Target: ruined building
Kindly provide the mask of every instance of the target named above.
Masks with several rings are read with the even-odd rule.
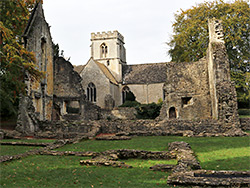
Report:
[[[102,118],[109,117],[109,111],[100,110],[101,108],[111,110],[125,102],[127,93],[131,92],[136,96],[136,100],[141,103],[147,103],[156,102],[162,98],[164,102],[158,120],[167,120],[177,119],[181,125],[186,120],[193,123],[202,120],[208,120],[207,123],[219,120],[219,126],[224,123],[236,126],[239,122],[237,111],[237,101],[235,88],[233,83],[230,79],[230,72],[229,63],[223,38],[222,26],[221,22],[215,19],[209,20],[209,46],[207,52],[207,56],[196,62],[170,63],[158,63],[134,65],[128,65],[126,61],[126,51],[124,45],[124,37],[117,31],[111,32],[91,33],[91,56],[86,65],[74,67],[70,63],[61,57],[53,61],[52,39],[49,26],[45,19],[41,3],[37,3],[33,11],[24,34],[24,45],[30,51],[35,52],[36,58],[36,64],[39,69],[45,72],[45,77],[40,81],[33,80],[27,75],[25,80],[27,85],[27,96],[22,96],[20,100],[20,104],[17,130],[26,134],[36,133],[39,129],[38,122],[42,121],[63,120],[96,120]]]
[[[167,69],[167,77],[165,87],[165,94],[166,98],[161,113],[162,118],[188,120],[212,119],[221,120],[224,122],[238,122],[237,101],[236,92],[234,84],[230,79],[230,72],[228,56],[227,55],[223,37],[223,30],[221,21],[215,19],[211,19],[208,24],[209,28],[209,45],[207,51],[207,56],[196,62],[170,63],[166,63]]]
[[[16,129],[21,132],[28,134],[38,131],[38,121],[47,121],[69,119],[67,118],[76,119],[80,118],[84,120],[88,113],[88,117],[95,116],[90,114],[92,111],[88,110],[92,104],[87,104],[85,98],[84,91],[81,85],[81,77],[73,70],[73,66],[63,58],[59,58],[54,61],[53,56],[52,39],[49,26],[45,19],[42,5],[39,1],[35,6],[30,17],[28,24],[23,35],[25,48],[35,53],[37,68],[45,73],[45,77],[41,81],[33,80],[27,74],[25,80],[27,87],[27,96],[22,96],[20,100],[18,120]],[[68,113],[70,110],[76,112],[69,117]]]

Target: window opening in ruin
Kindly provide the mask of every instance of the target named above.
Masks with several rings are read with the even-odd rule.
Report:
[[[80,106],[79,101],[68,101],[66,105],[66,112],[69,114],[79,114],[80,110]]]
[[[177,115],[176,116],[176,111],[175,107],[171,107],[169,110],[169,119],[176,119]]]
[[[122,92],[122,102],[124,103],[126,100],[128,93],[130,93],[130,90],[128,86],[124,86],[126,87],[123,87]]]
[[[43,37],[41,40],[41,53],[42,51],[41,57],[41,61],[40,68],[42,71],[46,71],[45,70],[46,61],[45,63],[46,60],[46,39]]]
[[[107,61],[107,66],[111,65],[110,64],[110,61],[108,59]]]
[[[163,87],[163,102],[165,99],[165,89]]]
[[[101,46],[101,58],[105,58],[106,57],[108,52],[108,48],[106,44],[104,42]]]
[[[184,107],[188,105],[192,105],[193,103],[192,97],[184,97],[180,98],[182,99],[182,107]]]
[[[96,93],[97,94],[95,85],[91,82],[91,83],[88,84],[87,91],[87,99],[92,102],[96,102],[96,95],[97,97]]]

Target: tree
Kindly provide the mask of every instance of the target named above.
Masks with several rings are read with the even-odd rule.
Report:
[[[222,0],[218,0],[211,2],[207,2],[199,4],[187,10],[182,10],[175,15],[175,21],[173,24],[173,36],[168,44],[171,48],[168,52],[174,62],[185,62],[196,61],[205,56],[209,41],[208,30],[208,26],[207,22],[209,18],[216,18],[222,20],[223,24],[225,44],[229,58],[232,79],[236,84],[237,93],[239,102],[247,103],[250,99],[250,26],[250,13],[249,0],[236,0],[232,3],[226,3]]]
[[[27,74],[33,79],[39,79],[44,75],[36,67],[34,63],[35,61],[35,57],[33,53],[29,52],[23,47],[22,43],[22,34],[29,19],[30,11],[34,6],[35,0],[10,0],[6,1],[1,1],[0,4],[1,17],[0,24],[0,55],[1,59],[0,74],[0,107],[1,117],[11,116],[16,114],[17,110],[18,102],[18,97],[20,93],[25,94],[25,86],[24,79]]]

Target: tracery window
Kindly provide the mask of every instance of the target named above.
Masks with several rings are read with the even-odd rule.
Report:
[[[96,94],[96,87],[95,86],[92,82],[88,84],[87,91],[87,99],[92,102],[96,102],[96,96],[97,92]]]

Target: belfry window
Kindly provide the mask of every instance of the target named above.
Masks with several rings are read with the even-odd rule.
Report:
[[[104,43],[100,46],[101,50],[100,48],[101,52],[101,58],[105,58],[106,57],[108,52],[108,48],[106,44]]]
[[[96,87],[95,86],[92,82],[88,84],[87,91],[87,99],[92,102],[96,102]]]

